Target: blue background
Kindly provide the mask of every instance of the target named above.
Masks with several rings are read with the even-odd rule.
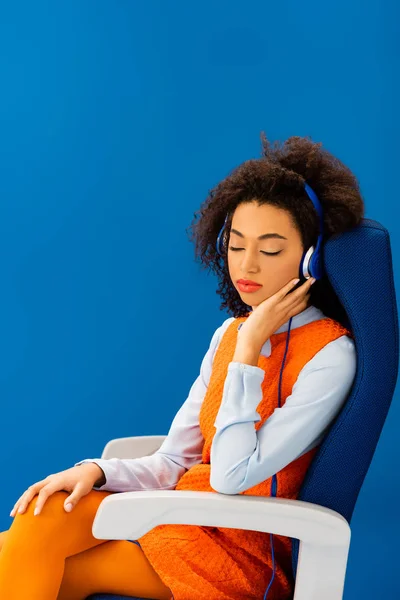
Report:
[[[270,139],[284,139],[291,135],[310,135],[348,164],[359,178],[368,216],[381,222],[390,231],[397,288],[399,275],[398,166],[399,157],[398,12],[394,2],[339,0],[335,3],[281,1],[278,7],[270,2],[148,2],[98,1],[0,3],[0,182],[1,204],[0,233],[2,278],[0,399],[2,419],[0,445],[1,486],[0,531],[11,526],[10,510],[19,495],[31,484],[86,457],[99,457],[107,441],[120,436],[166,434],[175,414],[186,398],[212,335],[228,314],[220,311],[215,278],[199,268],[186,229],[210,189],[236,165],[261,153],[260,132],[264,129]],[[344,598],[397,598],[399,463],[398,436],[399,408],[397,392],[352,519],[352,539]],[[372,282],[379,286],[379,273],[372,273]]]

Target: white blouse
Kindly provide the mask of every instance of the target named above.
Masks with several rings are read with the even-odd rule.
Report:
[[[262,419],[256,409],[262,398],[262,384],[265,373],[261,367],[238,362],[229,362],[220,408],[214,424],[216,430],[211,447],[210,464],[210,485],[218,493],[237,494],[267,479],[321,442],[327,429],[347,399],[356,374],[356,353],[354,340],[344,334],[323,347],[301,370],[292,390],[282,407],[277,408],[257,432],[254,424]],[[167,436],[159,449],[153,455],[130,459],[110,459],[88,458],[76,463],[95,462],[105,472],[106,484],[92,489],[119,492],[141,490],[173,490],[184,473],[192,466],[202,462],[203,437],[199,425],[199,413],[209,383],[214,355],[221,339],[234,317],[228,317],[213,334],[209,348],[202,361],[199,375],[192,385],[187,398],[174,417]],[[311,305],[292,319],[292,329],[325,317],[323,312]],[[269,338],[262,347],[261,354],[268,357],[272,351]],[[275,332],[287,331],[289,320]]]

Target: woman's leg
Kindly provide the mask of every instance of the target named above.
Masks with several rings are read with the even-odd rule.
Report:
[[[25,513],[16,515],[9,530],[3,533],[3,546],[0,553],[0,597],[9,600],[56,600],[62,583],[66,559],[87,550],[109,542],[108,540],[99,540],[92,536],[92,525],[98,508],[103,499],[112,493],[94,490],[82,498],[70,513],[65,512],[63,505],[68,493],[64,491],[55,492],[47,500],[40,514],[34,517],[33,513],[37,499],[36,495],[29,504]],[[132,542],[125,542],[130,546],[140,549]],[[154,571],[154,577],[158,576]],[[162,586],[167,590],[160,580]]]
[[[67,558],[65,562],[65,570],[57,600],[84,600],[92,594],[99,593],[118,594],[156,600],[169,600],[173,597],[170,589],[163,584],[139,546],[128,541],[114,540]]]
[[[113,540],[106,541],[100,545],[69,557],[65,561],[65,566],[60,589],[57,600],[82,600],[95,593],[107,593],[163,600],[170,600],[172,596],[170,589],[166,587],[156,573],[143,552],[137,545],[127,541]],[[9,532],[0,532],[0,553],[8,533]]]
[[[6,531],[2,532],[0,532],[0,553],[8,532]]]

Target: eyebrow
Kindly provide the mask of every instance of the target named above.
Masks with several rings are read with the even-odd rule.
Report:
[[[268,233],[261,235],[256,239],[260,239],[258,240],[273,238],[284,239],[286,240],[287,238],[277,233]],[[242,233],[235,229],[231,228],[231,233],[234,233],[239,236],[243,238],[245,237]]]

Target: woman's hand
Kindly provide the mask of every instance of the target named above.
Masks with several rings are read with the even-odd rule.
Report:
[[[292,280],[277,292],[273,295],[262,302],[255,308],[243,323],[238,333],[237,346],[244,348],[250,348],[257,352],[261,352],[262,347],[268,338],[289,319],[293,316],[303,311],[307,306],[308,301],[310,297],[310,288],[315,279],[309,278],[297,289],[291,293],[288,293],[296,284],[298,280]]]
[[[15,516],[16,513],[23,513],[36,494],[38,494],[34,515],[39,514],[48,497],[52,494],[60,490],[64,490],[72,493],[66,499],[64,503],[64,507],[67,512],[70,512],[83,496],[87,495],[92,489],[96,481],[104,475],[103,470],[95,463],[84,463],[58,473],[50,475],[44,479],[30,486],[22,495],[15,504],[9,516]]]

